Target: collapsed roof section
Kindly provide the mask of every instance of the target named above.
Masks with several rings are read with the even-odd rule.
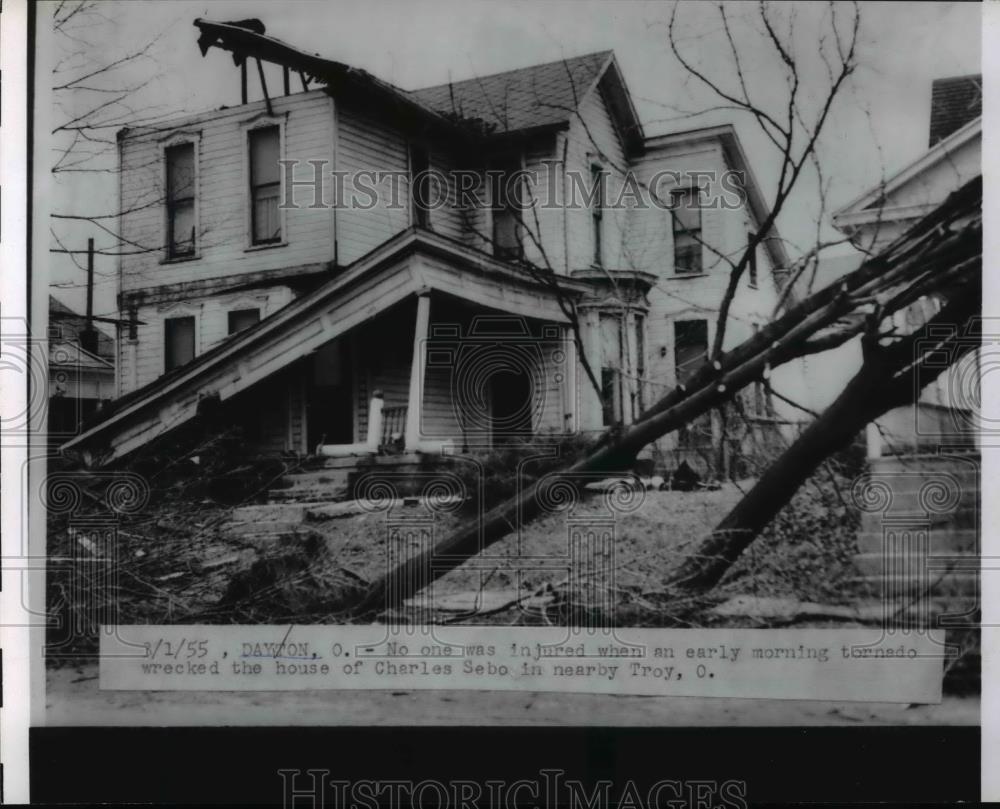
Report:
[[[197,18],[194,23],[201,33],[197,42],[204,57],[212,46],[231,52],[236,66],[244,66],[247,59],[276,64],[300,74],[305,88],[311,83],[323,84],[332,92],[360,93],[368,103],[375,101],[384,104],[398,120],[467,139],[491,139],[567,127],[584,100],[591,92],[602,92],[627,149],[641,151],[644,134],[624,79],[610,50],[407,92],[366,71],[307,52],[267,35],[264,24],[258,18],[224,23]]]
[[[311,83],[322,84],[332,91],[363,92],[369,101],[376,100],[382,102],[398,117],[409,122],[440,129],[456,134],[458,130],[454,123],[402,90],[363,70],[304,51],[266,34],[264,25],[260,20],[252,19],[233,22],[216,22],[198,18],[193,23],[201,31],[198,42],[203,57],[212,46],[231,52],[235,66],[243,66],[248,58],[261,62],[273,63],[297,72],[301,77],[305,86]]]

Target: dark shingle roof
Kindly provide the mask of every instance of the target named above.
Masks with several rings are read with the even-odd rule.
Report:
[[[58,327],[60,339],[71,342],[80,343],[80,334],[86,327],[86,318],[58,300],[50,294],[49,299],[49,327]],[[114,355],[114,340],[103,331],[95,327],[98,336],[97,341],[97,355],[105,359],[112,359]]]
[[[930,147],[982,114],[982,75],[968,75],[964,76],[938,79],[933,81],[932,86],[929,145]]]
[[[534,66],[412,91],[411,96],[445,116],[457,116],[466,120],[481,119],[489,130],[496,133],[507,132],[559,124],[567,121],[612,55],[612,51],[608,50]]]

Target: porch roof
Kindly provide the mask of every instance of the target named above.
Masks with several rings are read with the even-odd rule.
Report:
[[[200,399],[216,395],[223,402],[413,294],[435,289],[483,306],[531,318],[563,323],[568,321],[554,292],[525,269],[495,259],[479,251],[421,229],[411,228],[381,245],[330,280],[176,370],[117,400],[101,414],[103,418],[63,445],[62,450],[86,452],[97,466],[122,456],[195,417]],[[559,287],[575,299],[589,289],[589,283],[560,277]]]

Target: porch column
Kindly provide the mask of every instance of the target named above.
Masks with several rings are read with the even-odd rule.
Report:
[[[882,457],[882,438],[877,425],[874,421],[866,425],[866,437],[867,459],[876,459]]]
[[[626,358],[625,391],[626,402],[623,402],[623,424],[632,424],[637,414],[635,409],[637,400],[638,378],[637,372],[638,364],[637,360],[638,348],[636,342],[635,313],[628,311],[624,319],[624,345]]]
[[[418,294],[416,320],[414,334],[405,436],[405,449],[412,451],[418,447],[422,420],[423,391],[426,366],[426,343],[429,332],[430,298],[428,290]]]
[[[577,418],[578,402],[577,383],[578,363],[577,348],[573,328],[570,326],[563,329],[566,358],[565,363],[564,390],[564,431],[573,433],[578,430]]]

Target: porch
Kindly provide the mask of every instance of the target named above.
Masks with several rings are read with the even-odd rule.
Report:
[[[165,433],[202,421],[209,412],[246,427],[247,451],[329,457],[376,454],[381,451],[472,452],[542,433],[576,431],[581,423],[576,401],[577,360],[563,304],[552,290],[521,268],[433,234],[413,229],[385,243],[314,290],[171,373],[117,400],[104,419],[64,445],[63,451],[77,453],[87,465],[104,465],[135,451]],[[590,287],[584,282],[566,278],[560,285],[562,295],[581,297]]]
[[[369,320],[327,342],[299,360],[281,384],[288,402],[281,413],[285,423],[283,450],[302,456],[356,458],[419,453],[445,455],[476,453],[527,440],[539,435],[572,432],[577,422],[575,349],[565,325],[482,306],[446,292],[425,290],[387,308]],[[234,402],[234,412],[250,412],[252,396],[260,402],[259,392],[250,391]],[[276,413],[258,408],[259,418],[266,420]],[[259,447],[263,451],[280,449],[272,444]]]

